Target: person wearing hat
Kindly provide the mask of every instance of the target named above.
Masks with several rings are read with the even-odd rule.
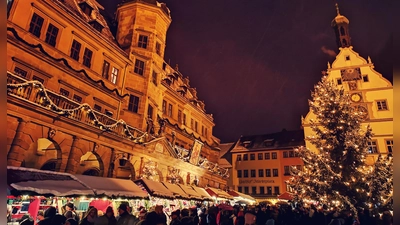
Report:
[[[173,211],[171,214],[171,220],[170,225],[180,225],[181,223],[180,218],[179,220],[180,214],[178,211]]]
[[[134,225],[136,222],[136,217],[132,215],[128,212],[128,207],[126,204],[122,203],[118,208],[119,218],[116,224],[119,225]]]
[[[108,208],[107,206],[106,212],[105,214],[99,217],[95,220],[94,225],[116,225],[117,223],[117,221],[114,215],[114,212],[111,206],[109,206]]]
[[[65,211],[64,215],[68,220],[68,218],[72,218],[76,220],[79,223],[80,218],[79,217],[77,213],[75,211],[74,204],[70,202],[66,204],[65,207],[66,213]],[[72,212],[72,216],[71,214]]]

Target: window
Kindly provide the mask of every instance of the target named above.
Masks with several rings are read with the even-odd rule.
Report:
[[[288,158],[288,153],[289,152],[285,151],[283,153],[283,158]]]
[[[81,47],[81,43],[77,42],[79,41],[73,40],[73,42],[71,48],[70,57],[77,61],[79,61],[79,55]]]
[[[345,60],[348,61],[350,60],[350,56],[348,54],[346,57],[345,55]]]
[[[103,28],[104,28],[102,24],[100,24],[97,20],[93,20],[88,23],[95,29],[100,32],[102,32]]]
[[[337,81],[337,85],[342,85],[342,79],[341,78],[337,78],[336,81]]]
[[[244,192],[245,194],[249,194],[249,187],[244,187]]]
[[[171,117],[172,117],[172,111],[173,107],[172,104],[168,104],[168,111],[167,115]]]
[[[250,174],[252,178],[256,177],[256,170],[251,170],[250,172],[252,173]]]
[[[153,84],[157,85],[157,76],[158,76],[156,72],[154,71],[153,70],[152,76],[152,80]]]
[[[143,35],[139,35],[138,46],[138,47],[146,49],[147,47],[148,40],[148,36]]]
[[[296,157],[294,155],[294,151],[289,151],[289,157],[291,158]]]
[[[272,154],[272,159],[277,159],[277,154],[278,153],[274,152]]]
[[[178,109],[178,116],[177,114],[178,123],[182,123],[182,111]]]
[[[243,170],[243,172],[244,178],[248,178],[248,170]]]
[[[265,153],[265,159],[268,160],[270,159],[270,153]]]
[[[237,177],[240,178],[242,177],[242,170],[238,170],[237,173]]]
[[[128,107],[128,110],[132,112],[136,113],[138,112],[139,102],[139,97],[138,97],[134,95],[130,95]]]
[[[55,47],[56,43],[56,41],[59,30],[57,27],[50,23],[47,30],[46,35],[46,37],[45,42],[54,47]]]
[[[386,140],[386,144],[388,153],[393,153],[393,140]]]
[[[144,62],[140,60],[136,59],[135,63],[134,72],[140,75],[143,75],[144,73]]]
[[[202,124],[201,129],[201,135],[204,136],[204,126]]]
[[[368,75],[362,75],[363,79],[363,82],[369,82],[369,80]]]
[[[199,122],[195,121],[195,131],[198,132],[198,123]]]
[[[167,102],[164,100],[163,99],[162,106],[162,111],[164,115],[166,112],[166,108]]]
[[[278,169],[273,169],[273,177],[278,177]]]
[[[242,192],[243,188],[240,186],[238,186],[238,192]]]
[[[90,16],[92,11],[92,7],[87,3],[85,2],[83,2],[79,5],[81,9],[86,15]]]
[[[102,75],[103,78],[108,79],[109,75],[109,73],[110,63],[105,60],[104,60],[103,64]]]
[[[271,177],[271,169],[266,169],[266,177]]]
[[[117,68],[113,67],[112,68],[111,73],[111,77],[110,81],[114,84],[118,83],[117,82],[119,71]]]
[[[260,177],[264,177],[264,170],[263,169],[259,169],[258,172],[258,176]]]
[[[241,161],[242,159],[241,155],[237,155],[237,161]]]
[[[44,84],[44,79],[41,78],[36,76],[33,76],[32,80],[34,80],[38,81],[43,84]]]
[[[22,77],[26,78],[27,76],[27,71],[24,70],[18,67],[15,67],[14,69],[14,73]]]
[[[257,187],[253,186],[252,189],[252,194],[256,194]]]
[[[87,66],[89,69],[91,66],[91,62],[93,53],[90,49],[86,48],[85,49],[83,59],[83,65]]]
[[[94,106],[94,110],[100,112],[102,111],[102,107],[96,104]]]
[[[388,110],[386,100],[378,100],[380,101],[376,101],[377,107],[379,111]]]
[[[279,186],[275,186],[274,189],[274,193],[275,195],[279,195],[280,193]]]
[[[161,56],[161,44],[157,42],[155,48],[156,46],[155,50],[156,48],[156,53]]]
[[[258,153],[257,157],[258,155],[258,160],[263,160],[263,154],[262,153]]]
[[[60,94],[66,97],[69,97],[70,92],[62,88],[60,88]]]
[[[150,105],[148,105],[148,113],[147,114],[148,118],[153,118],[153,107]]]
[[[75,94],[73,96],[73,101],[80,103],[82,103],[82,97],[79,96]]]
[[[207,139],[208,135],[208,130],[206,126],[205,131],[205,135],[204,135]]]
[[[243,157],[243,161],[247,161],[248,159],[248,154],[244,154]]]
[[[268,186],[267,187],[267,195],[272,195],[272,187]]]
[[[191,119],[191,128],[194,129],[194,119]]]
[[[186,115],[187,114],[183,113],[183,124],[186,125]]]
[[[286,176],[290,175],[290,170],[289,166],[284,166],[284,175]]]
[[[265,194],[265,188],[264,187],[260,187],[260,194]]]
[[[255,160],[255,154],[253,153],[251,154],[250,155],[250,160]]]
[[[368,144],[368,153],[372,154],[374,153],[378,153],[377,145],[376,141],[369,141]]]
[[[34,13],[31,20],[29,30],[30,34],[31,33],[37,37],[40,38],[42,25],[43,25],[44,19],[35,13]]]

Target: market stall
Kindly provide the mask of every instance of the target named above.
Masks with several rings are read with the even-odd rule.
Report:
[[[230,190],[232,191],[228,191],[228,194],[232,196],[233,196],[235,203],[238,204],[252,205],[256,203],[256,200],[252,197],[249,195],[236,191]]]
[[[217,202],[218,203],[222,203],[224,202],[233,200],[233,196],[230,195],[226,192],[222,190],[214,188],[208,187],[204,189],[208,192],[208,194],[213,197],[214,197]]]

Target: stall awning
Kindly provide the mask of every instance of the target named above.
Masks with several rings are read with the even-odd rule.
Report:
[[[254,198],[249,195],[236,191],[232,191],[234,190],[228,192],[228,194],[229,194],[235,198],[236,197],[240,198],[244,200],[250,201],[254,201],[252,202],[257,201]]]
[[[173,184],[166,182],[162,182],[162,184],[164,184],[166,188],[172,192],[176,198],[189,199],[190,199],[189,195],[186,194],[181,187],[175,184]]]
[[[146,190],[147,191],[149,195],[157,197],[174,199],[174,194],[169,190],[160,182],[150,180],[143,178],[141,179],[135,180],[134,183],[138,185],[138,186],[142,188],[142,190]]]
[[[41,195],[64,196],[72,196],[87,195],[91,196],[95,195],[94,191],[71,175],[72,174],[48,171],[44,171],[31,168],[16,167],[8,166],[7,169],[7,184],[14,189],[19,192],[28,192],[35,193]]]
[[[205,189],[199,187],[193,186],[192,187],[201,197],[202,195],[203,200],[208,200],[212,201],[213,199],[208,193]]]
[[[212,196],[219,198],[227,199],[230,200],[228,199],[233,199],[233,197],[224,191],[223,191],[219,189],[208,187],[209,188],[205,188],[208,193]]]
[[[97,196],[107,196],[113,198],[117,197],[134,198],[148,198],[148,194],[135,184],[133,181],[129,180],[112,178],[81,175],[73,175],[78,179],[92,189],[93,189]]]
[[[283,200],[292,200],[293,198],[292,194],[288,192],[286,192],[278,196],[278,199]]]
[[[204,200],[204,197],[200,194],[195,191],[192,186],[182,185],[183,184],[178,184],[185,192],[191,199],[202,200]]]

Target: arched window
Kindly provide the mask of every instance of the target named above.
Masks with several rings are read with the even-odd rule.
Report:
[[[342,44],[345,46],[347,46],[347,42],[346,39],[342,39]]]
[[[345,34],[345,29],[342,27],[340,27],[340,33],[343,37]]]

